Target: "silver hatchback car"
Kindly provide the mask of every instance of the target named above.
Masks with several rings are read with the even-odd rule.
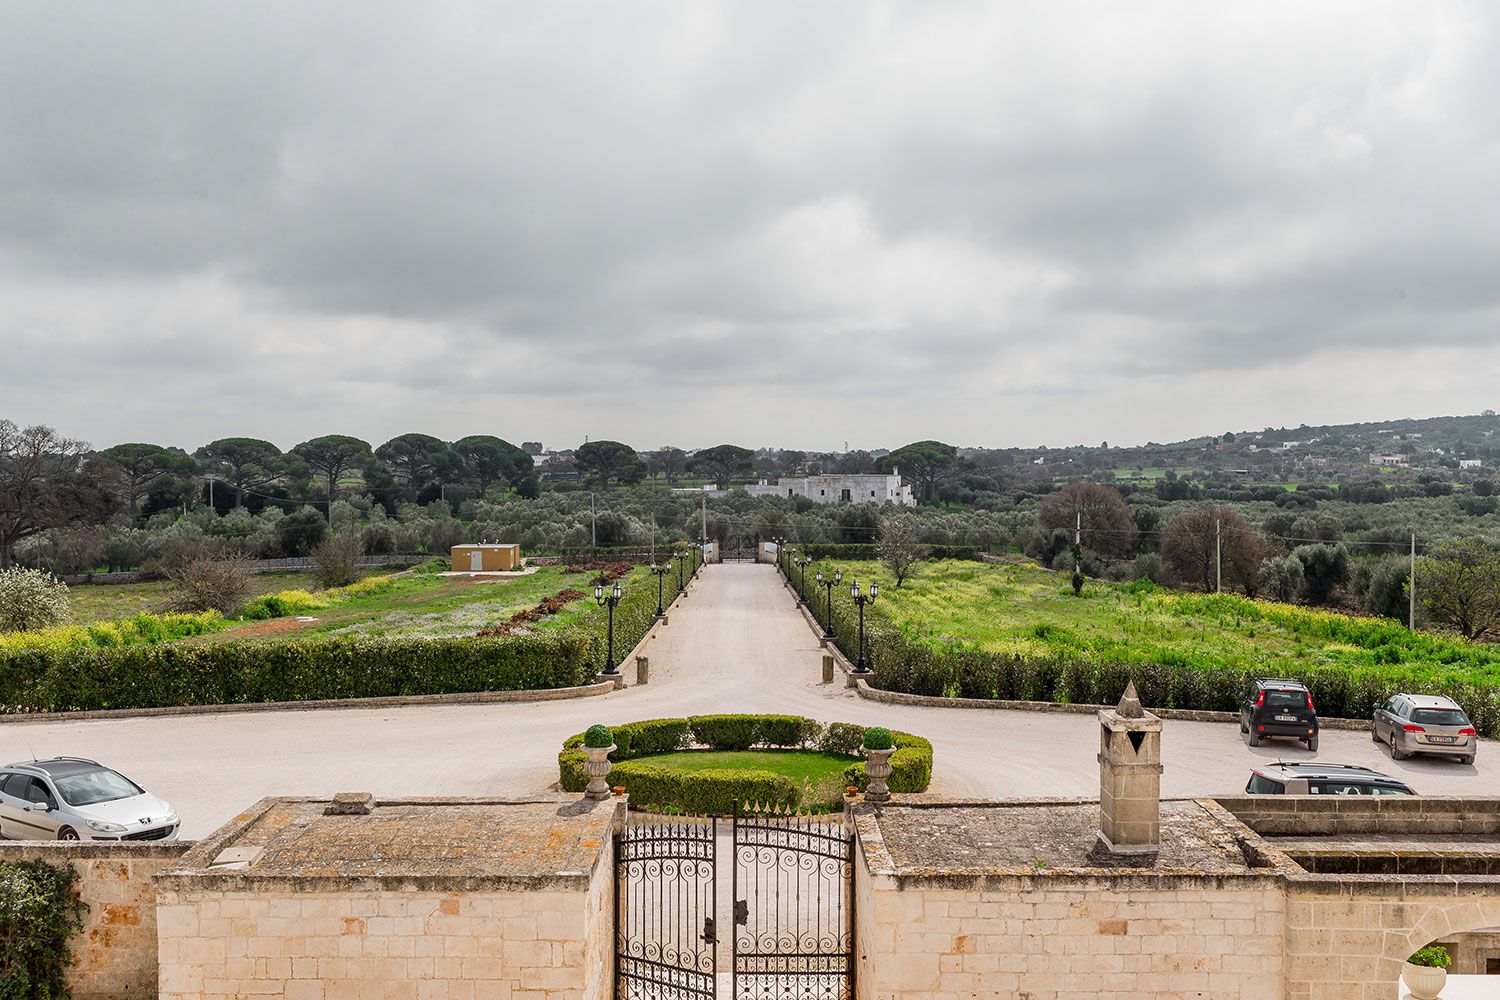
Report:
[[[1460,706],[1447,697],[1399,693],[1377,708],[1372,718],[1372,740],[1389,744],[1392,758],[1398,761],[1416,754],[1455,756],[1463,763],[1472,765],[1477,754],[1477,730]]]
[[[47,760],[18,763],[0,768],[0,836],[10,839],[141,841],[176,840],[179,824],[178,816],[168,803],[147,792],[126,777],[94,761],[81,758],[61,757]]]

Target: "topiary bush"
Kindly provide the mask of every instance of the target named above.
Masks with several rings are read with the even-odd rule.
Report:
[[[70,600],[67,586],[51,574],[40,570],[20,568],[0,569],[0,633],[36,630],[64,624],[70,617]]]
[[[64,974],[70,964],[69,939],[82,929],[86,906],[74,893],[78,875],[71,865],[54,865],[39,861],[0,862],[0,995],[7,1000],[54,1000],[68,995]]]
[[[883,727],[872,727],[865,730],[862,739],[863,749],[879,751],[892,749],[894,745],[891,731]]]
[[[583,747],[591,749],[598,749],[607,748],[615,745],[612,731],[606,726],[597,724],[590,727],[584,734]]]
[[[716,715],[626,723],[612,728],[616,749],[610,782],[625,787],[635,808],[715,814],[730,814],[735,802],[787,807],[804,806],[803,789],[787,776],[754,769],[686,771],[652,765],[649,758],[695,745],[711,750],[743,750],[755,745],[792,749],[808,747],[852,758],[844,773],[844,784],[865,788],[864,762],[856,758],[871,728],[840,722],[826,726],[805,717],[774,715]],[[924,792],[931,782],[933,751],[930,742],[920,737],[879,728],[873,739],[895,747],[889,784],[893,792]],[[588,780],[584,771],[586,734],[577,734],[566,739],[558,756],[560,789],[569,792],[583,792]]]

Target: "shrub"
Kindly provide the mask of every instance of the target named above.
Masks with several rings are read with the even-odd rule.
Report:
[[[822,752],[842,755],[851,757],[856,756],[862,744],[864,728],[857,725],[845,723],[831,723],[822,735],[817,745]]]
[[[156,644],[219,631],[229,624],[216,610],[197,614],[156,614],[140,613],[131,618],[82,625],[65,625],[25,632],[0,633],[0,654],[25,650],[58,650]]]
[[[694,740],[699,744],[717,750],[745,750],[756,744],[760,737],[759,717],[751,715],[713,715],[709,716],[695,716],[690,719],[690,730]]]
[[[345,531],[319,544],[312,552],[312,572],[321,587],[325,589],[353,584],[359,577],[361,559],[364,554],[364,543],[356,531]]]
[[[766,771],[736,770],[684,771],[657,766],[637,759],[617,765],[611,771],[610,781],[617,786],[623,786],[637,807],[654,811],[672,810],[701,815],[732,814],[737,803],[750,803],[785,808],[795,808],[801,801],[801,791],[792,778]]]
[[[547,634],[500,639],[324,638],[272,644],[220,643],[209,645],[130,645],[113,648],[0,650],[0,713],[249,703],[561,688],[589,683],[594,677],[588,636]]]
[[[52,1000],[69,995],[64,977],[66,967],[71,964],[68,939],[82,929],[86,906],[76,895],[77,873],[71,865],[54,865],[39,861],[0,861],[0,973],[0,994],[8,1000]]]
[[[892,771],[887,783],[892,792],[913,793],[925,791],[930,784],[933,764],[933,749],[931,743],[923,738],[900,732],[890,732],[896,751],[890,758]],[[868,786],[864,772],[865,762],[859,761],[849,765],[844,772],[846,784],[857,787],[862,791]]]
[[[765,715],[759,717],[758,736],[757,742],[764,745],[787,748],[800,748],[808,746],[818,739],[823,729],[822,725],[816,721],[805,717],[782,715]]]
[[[70,605],[67,586],[51,574],[39,570],[12,568],[0,571],[0,632],[36,630],[65,623],[69,619]]]
[[[867,750],[889,750],[894,746],[891,732],[883,727],[872,727],[863,732],[862,747]]]
[[[242,602],[250,587],[250,576],[244,555],[233,550],[198,547],[179,558],[168,561],[162,567],[163,573],[174,586],[174,592],[167,605],[171,610],[189,612],[216,610],[227,615]]]
[[[1416,951],[1407,961],[1411,964],[1426,967],[1447,969],[1452,963],[1452,959],[1445,947],[1441,945],[1430,945]]]
[[[597,724],[592,726],[584,733],[583,746],[590,749],[598,749],[607,748],[615,745],[614,738],[610,728],[603,725]]]

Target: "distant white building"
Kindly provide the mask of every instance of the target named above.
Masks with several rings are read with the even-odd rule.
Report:
[[[1406,467],[1408,464],[1406,457],[1402,455],[1389,455],[1371,454],[1369,457],[1369,464],[1392,467]]]
[[[1459,469],[1474,469],[1482,467],[1482,460],[1478,459],[1459,459]]]
[[[821,475],[798,478],[781,478],[773,484],[766,480],[744,487],[749,494],[760,496],[804,497],[818,504],[854,503],[890,503],[903,506],[916,506],[916,500],[909,485],[903,484],[897,470],[888,475],[875,474],[861,475]]]

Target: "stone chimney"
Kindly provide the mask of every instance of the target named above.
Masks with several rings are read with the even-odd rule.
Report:
[[[1131,681],[1117,707],[1100,711],[1101,740],[1098,758],[1100,766],[1100,827],[1098,848],[1101,853],[1124,857],[1156,854],[1159,850],[1161,749],[1162,720],[1144,711]]]

